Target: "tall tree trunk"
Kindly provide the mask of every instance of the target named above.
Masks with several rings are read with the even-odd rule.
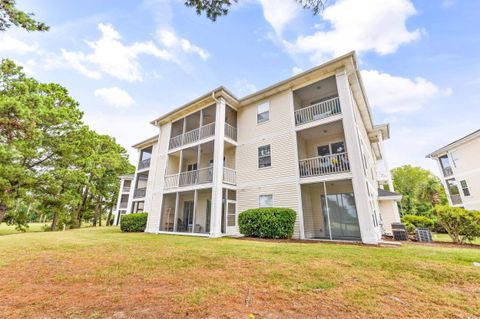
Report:
[[[55,210],[54,212],[52,221],[50,230],[53,231],[55,231],[57,226],[56,224],[57,224],[58,215],[58,211]]]
[[[106,226],[110,226],[111,225],[110,221],[112,217],[113,211],[113,206],[111,206],[109,212],[107,216],[106,222]]]
[[[97,225],[97,221],[99,213],[100,203],[99,195],[98,197],[97,195],[96,201],[94,213],[93,223],[93,227],[96,227]]]
[[[6,215],[7,207],[6,205],[2,204],[0,204],[0,222],[1,224],[3,220]]]

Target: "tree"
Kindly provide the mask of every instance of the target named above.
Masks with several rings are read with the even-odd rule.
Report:
[[[476,237],[480,237],[480,211],[469,211],[459,207],[453,207],[446,205],[438,205],[433,210],[437,218],[437,222],[447,231],[453,242],[462,244],[466,242],[472,242]]]
[[[43,22],[39,22],[33,19],[34,13],[26,13],[20,10],[15,7],[15,0],[0,0],[0,31],[4,31],[13,25],[20,27],[28,31],[48,31],[49,27],[44,24]]]
[[[429,171],[421,168],[422,167],[414,167],[410,165],[406,165],[392,170],[393,183],[396,191],[404,195],[401,202],[402,206],[402,215],[408,214],[417,215],[428,215],[433,207],[439,204],[447,202],[445,192],[441,184],[440,180]]]
[[[112,137],[96,133],[83,124],[81,112],[76,101],[69,96],[66,89],[57,84],[40,83],[34,79],[26,77],[21,68],[9,60],[2,60],[0,66],[0,223],[7,216],[9,222],[21,226],[29,220],[18,208],[20,204],[29,207],[33,205],[43,214],[51,217],[51,231],[64,224],[72,228],[80,227],[83,215],[92,205],[96,207],[94,217],[100,221],[103,213],[115,200],[116,188],[120,187],[117,176],[132,172],[134,167],[128,162],[126,150],[115,142]]]
[[[195,8],[197,14],[200,15],[205,12],[207,18],[215,22],[218,17],[227,15],[231,6],[239,1],[236,0],[186,0],[185,3],[186,6]],[[311,10],[315,15],[319,13],[325,6],[326,0],[292,0],[295,1],[305,9]]]

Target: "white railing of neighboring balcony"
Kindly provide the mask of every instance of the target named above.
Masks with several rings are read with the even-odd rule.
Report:
[[[134,190],[134,198],[141,198],[145,197],[146,193],[146,187],[144,188],[138,188]]]
[[[231,125],[227,123],[225,123],[225,136],[235,141],[237,140],[237,129]]]
[[[342,113],[341,112],[340,102],[338,97],[336,97],[331,99],[317,103],[307,107],[299,109],[295,111],[295,124],[300,125],[319,120]]]
[[[236,185],[236,172],[235,170],[230,168],[224,167],[223,170],[223,181],[225,184]]]
[[[452,205],[458,205],[462,204],[462,202],[461,195],[459,194],[453,194],[455,195],[450,195],[450,200],[451,198]]]
[[[148,168],[150,165],[151,159],[149,158],[144,160],[143,160],[139,162],[138,168],[139,170],[142,169]]]
[[[345,152],[336,154],[300,160],[299,163],[300,177],[308,177],[324,175],[339,173],[349,172],[350,170],[347,153]]]

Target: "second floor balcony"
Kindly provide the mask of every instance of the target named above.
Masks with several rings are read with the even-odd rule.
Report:
[[[301,178],[343,173],[350,172],[350,165],[348,159],[348,154],[345,152],[341,153],[323,156],[318,156],[313,158],[303,159],[299,161],[299,169]]]
[[[144,198],[146,195],[146,189],[148,188],[144,187],[141,187],[143,188],[138,188],[134,190],[134,196],[132,197],[137,198]]]
[[[203,168],[196,170],[188,171],[177,174],[165,175],[165,181],[164,188],[169,189],[181,187],[185,187],[203,184],[212,183],[213,181],[213,170],[212,166],[207,168]],[[236,171],[230,168],[224,167],[223,170],[223,181],[225,184],[236,185]]]

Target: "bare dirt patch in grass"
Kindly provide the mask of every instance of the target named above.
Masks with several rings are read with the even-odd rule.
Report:
[[[338,318],[380,318],[399,317],[426,318],[463,318],[480,315],[480,268],[471,266],[473,261],[480,261],[480,251],[476,249],[459,249],[413,245],[405,245],[398,249],[365,247],[352,245],[275,242],[228,239],[209,239],[162,235],[124,234],[113,228],[79,230],[60,233],[42,233],[0,237],[0,277],[5,279],[0,283],[0,315],[10,318],[213,318],[247,318],[251,313],[257,318],[298,318],[303,317]]]

